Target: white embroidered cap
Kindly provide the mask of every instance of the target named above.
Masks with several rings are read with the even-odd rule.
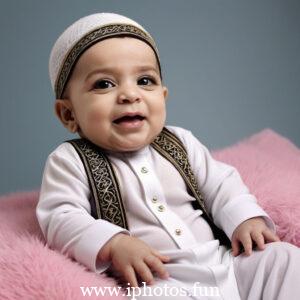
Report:
[[[56,41],[51,51],[49,62],[49,71],[52,87],[55,93],[57,99],[62,97],[65,88],[73,68],[81,54],[94,44],[104,39],[111,37],[123,35],[131,36],[143,40],[152,47],[157,58],[158,64],[160,69],[160,64],[158,52],[154,39],[151,36],[142,26],[133,20],[121,15],[113,13],[97,13],[82,18],[78,20],[66,29],[59,37]]]

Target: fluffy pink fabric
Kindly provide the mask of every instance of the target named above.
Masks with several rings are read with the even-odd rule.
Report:
[[[93,274],[79,264],[47,247],[38,226],[35,214],[35,206],[37,202],[38,191],[23,193],[17,193],[0,197],[0,218],[1,222],[0,233],[0,299],[14,300],[19,299],[62,299],[67,300],[84,298],[80,290],[80,286],[114,286],[114,282],[105,276]],[[300,150],[289,141],[271,130],[267,129],[235,145],[219,151],[214,151],[213,155],[218,159],[235,166],[239,171],[252,192],[256,195],[260,204],[269,214],[277,225],[278,233],[282,240],[300,246],[300,189]],[[107,296],[100,299],[125,299],[123,296]],[[99,299],[95,294],[88,299]]]
[[[225,162],[236,167],[240,173],[244,181],[251,191],[257,198],[259,203],[274,221],[277,227],[277,232],[280,238],[284,241],[292,243],[300,247],[300,150],[287,139],[281,136],[269,129],[266,129],[261,132],[235,145],[222,150],[216,151],[213,154],[215,158]]]
[[[0,197],[0,218],[1,222],[0,233],[0,300],[7,300],[31,299],[42,300],[49,300],[47,299],[59,300],[100,299],[95,293],[88,297],[84,297],[79,287],[116,287],[114,280],[104,275],[90,272],[83,266],[57,252],[50,249],[45,245],[45,241],[39,228],[35,214],[35,208],[38,197],[38,191],[33,192],[17,193]],[[119,296],[109,296],[108,291],[106,296],[101,296],[101,299],[119,300],[128,298],[122,296],[121,291]]]

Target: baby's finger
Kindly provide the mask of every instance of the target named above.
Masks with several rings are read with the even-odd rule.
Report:
[[[251,236],[253,240],[256,244],[259,250],[264,250],[265,246],[265,242],[263,234],[260,232],[253,232],[252,231]]]
[[[144,282],[145,282],[149,285],[153,284],[154,282],[153,276],[152,273],[147,265],[142,261],[134,265],[134,268],[136,272]]]
[[[130,286],[134,287],[138,287],[138,284],[136,276],[134,269],[130,266],[127,266],[123,271],[123,276],[128,283],[130,283]]]
[[[164,262],[168,262],[170,261],[170,257],[166,255],[161,254],[160,252],[155,249],[152,249],[152,251],[153,255],[154,255],[160,259],[160,260]]]
[[[240,251],[240,246],[239,241],[238,239],[234,237],[232,240],[231,244],[232,248],[232,255],[235,256],[239,255]]]
[[[279,237],[269,229],[267,229],[262,232],[262,233],[264,236],[266,243],[280,241]]]
[[[160,278],[164,279],[168,278],[169,275],[165,268],[164,264],[162,263],[160,259],[155,256],[151,255],[150,255],[146,257],[145,257],[144,261],[153,271],[157,272]]]
[[[252,251],[252,240],[250,234],[246,234],[244,235],[240,238],[240,242],[242,243],[244,250],[245,255],[247,255],[247,256],[251,255]]]

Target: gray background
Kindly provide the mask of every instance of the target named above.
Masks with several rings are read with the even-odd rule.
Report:
[[[168,124],[181,126],[190,129],[210,148],[218,148],[226,146],[268,127],[287,137],[300,147],[299,120],[300,104],[300,0],[253,0],[249,1],[235,0],[164,0],[80,1],[2,0],[0,14],[1,45],[0,49],[1,71],[0,129],[1,133],[0,161],[1,165],[0,194],[28,189],[39,188],[44,163],[48,154],[61,142],[71,137],[59,123],[53,113],[53,96],[48,76],[48,58],[52,45],[60,33],[75,20],[83,16],[100,11],[115,12],[127,15],[140,23],[153,34],[158,44],[162,61],[165,84],[169,87],[170,93],[168,104]]]

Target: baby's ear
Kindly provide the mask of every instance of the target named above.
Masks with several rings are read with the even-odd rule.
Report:
[[[163,86],[163,91],[164,99],[167,100],[168,98],[168,96],[169,92],[167,87],[165,86]]]
[[[70,132],[74,133],[78,131],[78,125],[74,115],[73,108],[71,101],[68,99],[56,99],[55,104],[55,111],[56,115],[62,123]]]

